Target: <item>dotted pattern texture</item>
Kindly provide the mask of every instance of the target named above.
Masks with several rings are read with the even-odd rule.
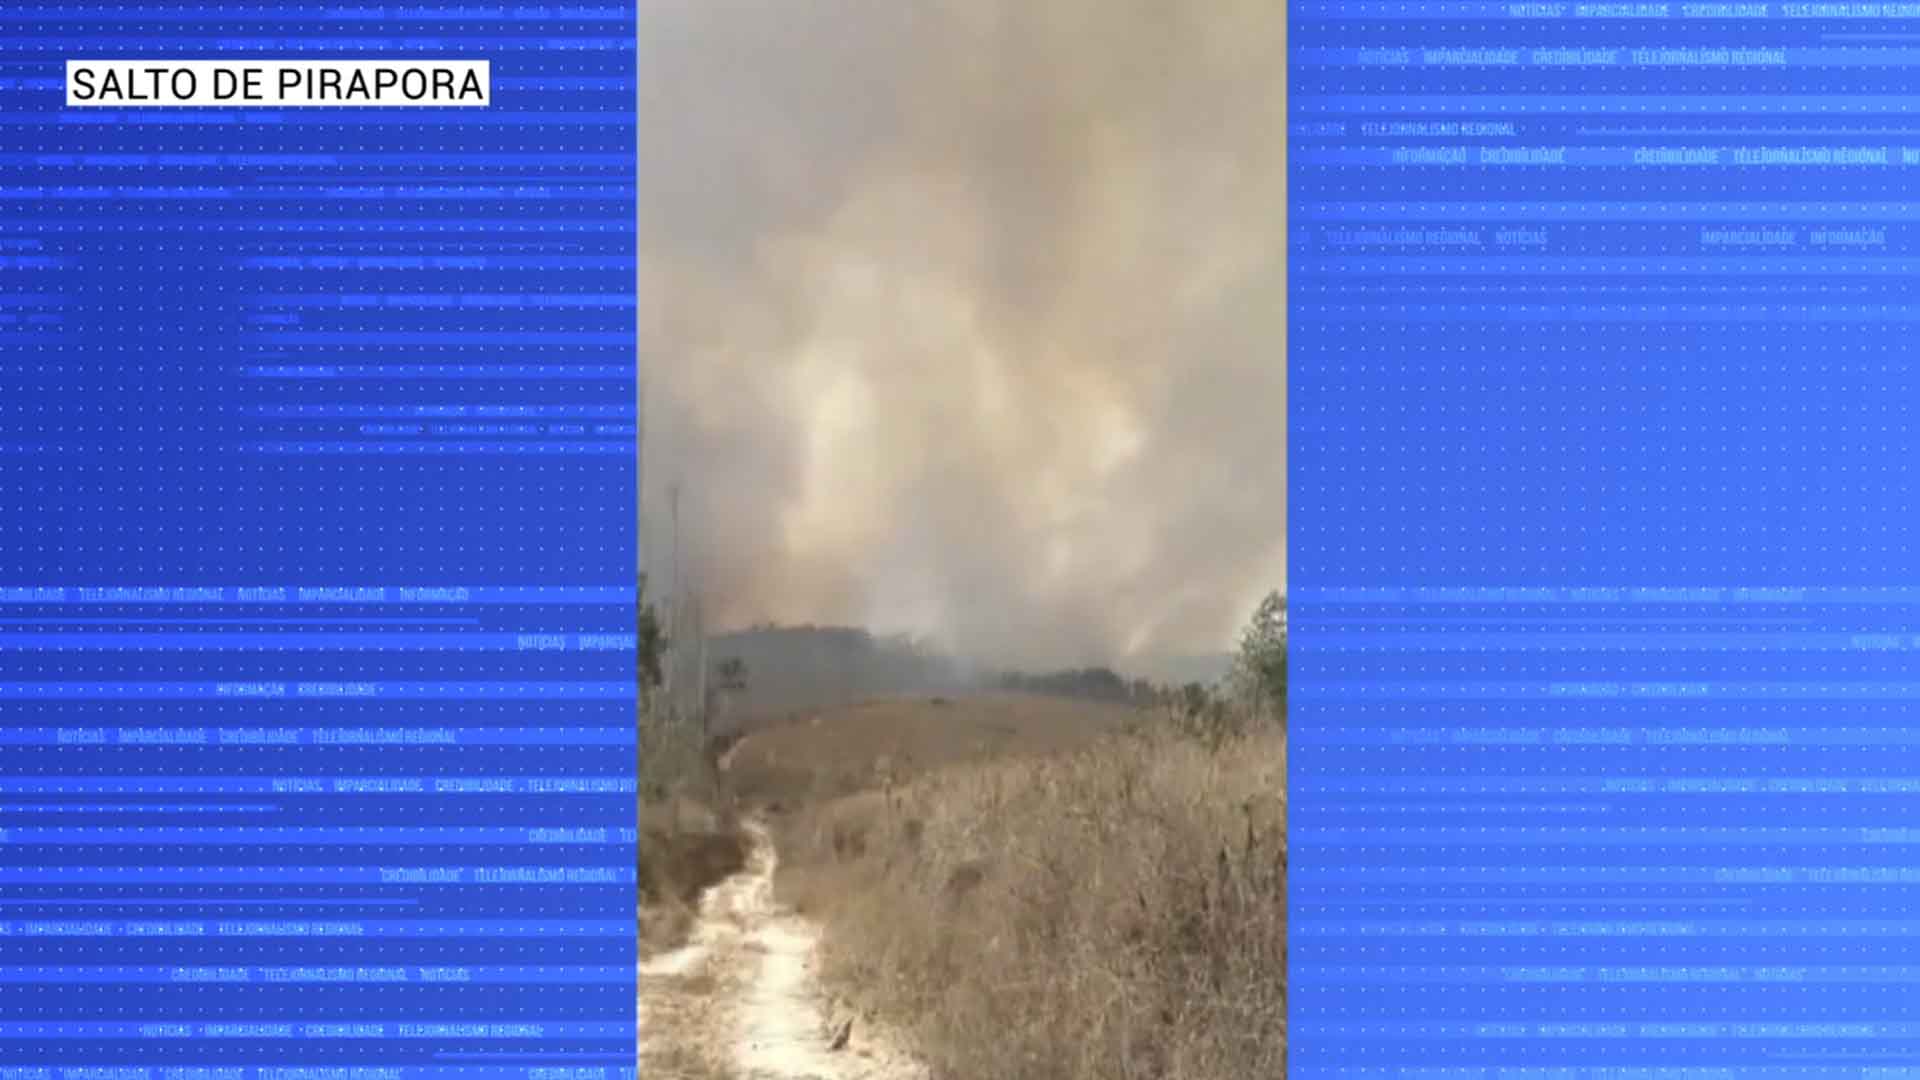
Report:
[[[1296,1078],[1472,1080],[1824,1080],[1920,1077],[1920,434],[1914,279],[1920,259],[1920,4],[1874,2],[1298,0],[1291,6],[1290,555],[1293,654],[1291,782],[1291,1062]]]
[[[633,1075],[635,951],[634,657],[635,497],[634,7],[627,2],[547,6],[422,0],[401,4],[130,0],[0,5],[0,1076],[12,1080],[406,1080],[447,1077],[612,1080]],[[64,61],[74,59],[489,59],[493,77],[490,108],[65,108]]]

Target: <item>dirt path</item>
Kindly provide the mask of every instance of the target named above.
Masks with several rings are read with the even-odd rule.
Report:
[[[774,903],[771,884],[777,857],[765,827],[755,821],[747,826],[752,845],[746,869],[709,890],[702,899],[699,919],[687,946],[644,962],[639,970],[640,1077],[657,1080],[925,1080],[926,1071],[868,1026],[857,1021],[845,1048],[832,1050],[824,1002],[811,972],[817,929]]]

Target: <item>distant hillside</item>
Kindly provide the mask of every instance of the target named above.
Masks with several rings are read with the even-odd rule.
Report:
[[[1012,691],[1043,695],[1120,703],[1134,699],[1143,688],[1126,680],[1109,668],[1096,667],[1044,673],[1013,672],[1002,675],[999,680],[1000,688]]]
[[[1128,689],[1135,680],[1176,687],[1195,682],[1211,686],[1225,676],[1232,660],[1226,653],[1136,657],[1114,667],[1056,672],[1023,672],[976,676],[962,664],[922,642],[903,636],[877,635],[859,628],[824,626],[760,627],[720,634],[709,640],[707,662],[716,675],[727,660],[740,660],[745,666],[745,689],[727,691],[717,711],[716,729],[722,732],[795,712],[846,705],[901,694],[957,693],[970,689],[1018,689],[1026,692],[1115,701],[1128,699]]]
[[[910,639],[875,635],[857,628],[804,626],[800,627],[761,627],[718,635],[709,641],[709,663],[716,669],[728,659],[738,659],[745,664],[745,690],[728,692],[720,726],[724,727],[787,712],[849,704],[881,696],[956,690],[966,683],[951,660]]]

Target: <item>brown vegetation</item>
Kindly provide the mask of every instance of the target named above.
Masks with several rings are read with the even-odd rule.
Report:
[[[715,764],[717,750],[693,723],[675,723],[656,713],[644,716],[640,728],[640,795],[638,865],[641,955],[648,956],[683,944],[692,925],[701,892],[745,866],[747,847],[731,798],[720,783]]]
[[[1127,707],[1050,697],[1007,694],[886,698],[848,707],[804,712],[756,731],[732,752],[725,777],[737,797],[762,805],[792,806],[905,782],[932,769],[958,763],[1053,752],[1085,746],[1100,734],[1117,731],[1139,713]]]
[[[651,955],[684,943],[703,890],[745,867],[747,848],[737,822],[698,805],[676,799],[643,807],[639,838],[638,875],[640,903],[640,941],[643,955]]]
[[[991,698],[942,705],[897,703],[824,721],[781,747],[807,745],[836,779],[778,824],[782,896],[825,924],[824,978],[861,1008],[909,1026],[936,1075],[1004,1080],[1239,1080],[1283,1076],[1285,1038],[1285,743],[1277,729],[1219,740],[1197,739],[1162,714],[1032,698]],[[925,753],[913,775],[840,795],[856,779],[841,753],[870,762],[905,743]],[[909,733],[872,748],[882,716]],[[791,763],[752,774],[792,787]],[[966,716],[959,731],[941,742],[930,731]]]
[[[823,927],[819,975],[845,1005],[907,1031],[936,1080],[1256,1080],[1284,1076],[1286,1043],[1285,606],[1277,592],[1261,605],[1221,686],[1129,689],[1123,701],[1011,693],[903,697],[802,711],[712,740],[693,725],[643,729],[642,789],[651,798],[642,837],[643,952],[681,938],[700,890],[738,869],[745,851],[735,811],[769,820],[779,855],[776,893]],[[1085,671],[1016,680],[1017,686],[1071,691],[1089,682]]]

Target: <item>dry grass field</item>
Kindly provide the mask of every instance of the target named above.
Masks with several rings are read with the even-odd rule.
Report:
[[[726,773],[743,799],[772,807],[781,862],[776,887],[782,899],[823,925],[822,976],[854,1010],[904,1026],[936,1076],[1019,1080],[1242,1080],[1285,1075],[1285,743],[1277,731],[1211,746],[1177,734],[1140,709],[1003,695],[950,701],[898,700],[832,712],[746,739]]]
[[[972,694],[953,697],[926,696],[887,698],[845,707],[806,711],[756,729],[728,757],[725,773],[728,788],[738,798],[754,805],[792,806],[886,787],[889,778],[897,785],[932,770],[957,764],[1052,753],[1086,746],[1102,735],[1117,732],[1140,714],[1129,707],[1034,695]]]

